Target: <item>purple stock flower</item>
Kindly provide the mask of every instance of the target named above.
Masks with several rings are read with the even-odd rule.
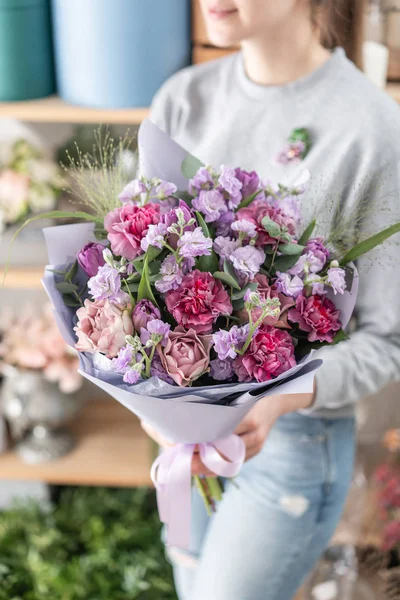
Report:
[[[214,249],[217,254],[223,259],[229,259],[231,255],[236,249],[240,247],[240,243],[238,240],[227,237],[219,236],[214,241]]]
[[[257,236],[256,225],[253,223],[245,219],[240,219],[233,222],[231,228],[233,231],[246,234],[247,237],[253,238]]]
[[[304,142],[300,141],[295,142],[290,144],[284,147],[278,154],[275,161],[284,165],[294,162],[298,162],[303,159],[303,154],[305,150],[305,146]]]
[[[213,190],[201,190],[198,196],[192,200],[192,206],[198,211],[204,214],[206,222],[213,222],[219,219],[221,215],[227,211],[227,207],[223,195],[217,190],[211,189]]]
[[[148,322],[154,319],[161,319],[161,314],[159,310],[151,301],[145,299],[138,302],[133,310],[132,315],[132,319],[133,325],[136,331],[140,332],[142,328],[147,326]]]
[[[254,171],[249,172],[239,168],[235,168],[235,176],[242,184],[241,193],[243,198],[246,198],[253,194],[261,187],[260,183],[260,179],[257,173]]]
[[[191,231],[185,232],[178,242],[179,254],[186,258],[193,258],[204,255],[210,255],[213,243],[211,238],[205,237],[201,227],[197,227],[193,232]]]
[[[310,252],[319,259],[323,267],[326,263],[329,258],[329,251],[323,243],[322,238],[318,237],[309,240],[306,245],[305,250],[306,253]]]
[[[126,383],[133,385],[137,383],[140,378],[140,372],[136,369],[130,369],[125,372],[125,373],[123,377],[123,381]],[[142,364],[142,368],[143,370],[143,366]]]
[[[247,246],[239,247],[231,254],[230,259],[235,270],[239,274],[251,280],[259,271],[265,259],[265,253],[259,248],[249,245]]]
[[[324,295],[327,293],[326,288],[324,282],[318,274],[310,274],[307,278],[306,283],[307,287],[311,286],[311,291],[313,295]]]
[[[152,363],[150,369],[150,377],[157,377],[162,380],[169,384],[173,385],[174,383],[173,379],[169,376],[163,367],[160,357],[156,354],[153,358]]]
[[[292,268],[288,270],[288,274],[297,275],[301,277],[310,273],[317,273],[323,269],[324,264],[319,256],[317,256],[312,252],[308,252],[300,256],[298,260]]]
[[[162,181],[156,186],[155,191],[156,198],[159,200],[164,200],[168,198],[174,194],[177,190],[177,189],[176,185],[170,182],[164,180],[160,180]]]
[[[225,381],[231,379],[234,374],[234,372],[231,359],[222,360],[218,358],[211,361],[210,364],[210,374],[213,379],[220,381]]]
[[[287,273],[281,273],[277,272],[278,277],[275,283],[276,287],[278,291],[288,296],[295,298],[301,293],[304,287],[304,283],[302,279],[296,275],[292,277]]]
[[[159,292],[164,293],[168,292],[168,291],[177,289],[182,282],[183,277],[183,273],[180,267],[177,263],[174,255],[170,254],[164,260],[161,265],[160,273],[163,277],[155,282],[155,286]]]
[[[205,167],[200,167],[196,174],[189,182],[188,190],[191,195],[194,196],[198,195],[201,190],[209,190],[214,187],[214,183],[213,178],[209,170]]]
[[[213,334],[212,339],[213,337],[214,348],[220,360],[225,360],[229,358],[233,359],[237,356],[236,350],[240,350],[244,343],[249,332],[249,325],[247,324],[241,327],[233,326],[229,331],[225,330],[220,330]]]
[[[296,227],[300,225],[302,219],[302,215],[299,202],[298,197],[294,196],[288,196],[279,201],[279,207],[282,214],[292,222],[296,224]]]
[[[235,219],[235,212],[227,210],[229,211],[223,213],[219,219],[215,223],[215,230],[217,236],[228,236],[231,232],[231,225]]]
[[[122,304],[128,302],[129,298],[128,294],[127,294],[121,290],[121,279],[118,270],[106,264],[99,268],[97,274],[93,277],[89,279],[88,284],[89,291],[92,297],[97,300],[103,300],[107,299],[111,302]]]
[[[133,360],[133,352],[134,352],[133,348],[129,343],[127,345],[121,348],[117,356],[112,363],[113,370],[119,373],[123,374],[129,369],[131,364]]]
[[[77,259],[80,266],[89,277],[92,277],[97,274],[99,267],[104,265],[105,261],[103,255],[104,245],[99,243],[90,242],[83,247],[77,254]]]
[[[338,294],[343,294],[346,288],[345,273],[344,269],[337,267],[332,267],[328,269],[327,276],[327,282],[332,288],[335,294],[340,293]]]
[[[194,216],[191,210],[185,201],[179,200],[178,207],[175,207],[162,216],[162,220],[168,228],[178,222],[178,217],[176,212],[177,208],[181,209],[185,223],[188,223]],[[195,228],[191,225],[191,229]]]
[[[163,346],[165,346],[168,340],[168,336],[170,329],[170,325],[166,323],[159,319],[153,319],[147,323],[146,328],[142,328],[140,334],[140,338],[143,345],[148,347],[159,343]]]
[[[164,238],[167,233],[167,227],[164,223],[160,222],[157,225],[150,224],[146,235],[141,241],[141,248],[146,252],[149,246],[154,246],[158,248],[163,248],[164,242]]]
[[[138,179],[134,179],[126,185],[122,191],[119,195],[119,199],[120,199],[122,203],[133,202],[139,199],[141,194],[147,192],[146,187],[144,183]]]
[[[225,197],[227,193],[228,207],[230,210],[235,209],[240,203],[242,199],[242,192],[241,194],[242,183],[235,175],[235,169],[222,165],[220,168],[221,173],[219,177],[219,185],[222,190],[226,192]]]

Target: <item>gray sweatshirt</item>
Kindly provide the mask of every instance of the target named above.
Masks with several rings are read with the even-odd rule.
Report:
[[[332,205],[340,206],[339,217],[335,221],[345,236],[352,229],[344,219],[358,200],[363,199],[363,218],[358,224],[362,237],[400,220],[400,109],[392,99],[368,80],[346,57],[343,49],[337,49],[323,66],[304,78],[282,86],[260,86],[247,78],[241,53],[180,71],[169,79],[155,96],[152,107],[152,119],[181,145],[205,163],[216,167],[222,164],[257,171],[261,177],[278,182],[285,178],[293,167],[278,165],[275,158],[295,128],[306,127],[311,134],[312,148],[301,165],[311,172],[311,184],[301,203],[305,221],[317,211],[321,233],[331,220]],[[377,391],[390,381],[400,378],[400,236],[396,236],[358,262],[360,285],[356,309],[357,329],[346,342],[318,351],[324,363],[317,375],[317,393],[314,405],[305,414],[330,418],[352,415],[357,400]]]

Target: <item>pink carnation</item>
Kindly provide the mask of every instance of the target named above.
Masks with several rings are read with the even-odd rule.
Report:
[[[240,381],[248,382],[254,379],[259,382],[268,381],[280,375],[296,365],[296,361],[294,355],[294,348],[292,339],[288,332],[268,326],[262,326],[253,338],[247,350],[243,356],[238,356],[233,363],[234,370]]]
[[[78,351],[91,353],[100,352],[111,358],[116,356],[121,348],[126,345],[125,336],[132,335],[134,331],[131,314],[131,306],[112,304],[107,299],[92,301],[86,299],[83,307],[79,308],[77,312],[78,322],[74,329],[78,338],[78,341],[75,346]]]
[[[309,333],[308,338],[310,342],[318,341],[331,343],[337,331],[341,329],[340,315],[340,311],[336,309],[334,303],[325,296],[315,295],[308,297],[301,294],[297,297],[295,308],[290,309],[288,315],[289,320],[299,324],[299,329]]]
[[[142,207],[128,203],[114,210],[107,214],[104,220],[104,226],[108,234],[108,238],[111,244],[111,248],[114,253],[127,259],[132,260],[138,255],[143,253],[141,246],[141,241],[146,235],[150,224],[158,224],[160,220],[160,205],[153,203],[149,203]]]
[[[262,225],[262,221],[265,216],[267,216],[281,227],[285,227],[291,235],[295,235],[295,222],[280,209],[279,206],[274,207],[272,206],[264,200],[254,200],[249,206],[239,210],[236,215],[237,220],[246,220],[254,224],[258,235],[256,239],[256,246],[263,246],[276,243],[276,239],[270,236],[265,230]]]
[[[204,336],[198,335],[192,328],[187,331],[182,327],[178,327],[173,331],[169,332],[168,340],[165,347],[158,346],[157,350],[166,373],[180,386],[185,387],[198,378],[209,369],[209,356],[212,343],[212,335],[206,335]]]
[[[222,314],[231,314],[232,310],[232,306],[228,295],[221,282],[216,280],[208,273],[195,270],[184,276],[181,284],[177,290],[172,290],[167,293],[165,298],[168,311],[172,314],[177,323],[188,329],[192,328],[198,333],[207,333],[211,331],[214,321]]]

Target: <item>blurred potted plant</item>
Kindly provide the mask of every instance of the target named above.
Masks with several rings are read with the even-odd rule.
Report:
[[[32,463],[45,462],[62,456],[73,447],[73,439],[71,434],[62,428],[79,410],[81,402],[76,393],[82,385],[82,379],[77,372],[78,358],[74,351],[65,343],[58,331],[49,306],[39,315],[35,315],[30,309],[24,308],[16,315],[3,313],[0,323],[0,370],[4,378],[0,399],[0,411],[9,423],[12,437],[17,443],[15,448],[25,461]]]
[[[4,144],[0,149],[0,232],[6,228],[25,219],[30,215],[54,209],[62,191],[63,183],[58,165],[45,157],[41,151],[24,139],[19,139],[10,144]]]

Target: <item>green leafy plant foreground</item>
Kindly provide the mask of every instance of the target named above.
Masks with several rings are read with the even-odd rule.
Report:
[[[57,504],[44,507],[34,501],[24,502],[0,513],[0,600],[176,600],[171,569],[164,556],[154,492],[146,489],[135,490],[98,488],[65,488]]]

